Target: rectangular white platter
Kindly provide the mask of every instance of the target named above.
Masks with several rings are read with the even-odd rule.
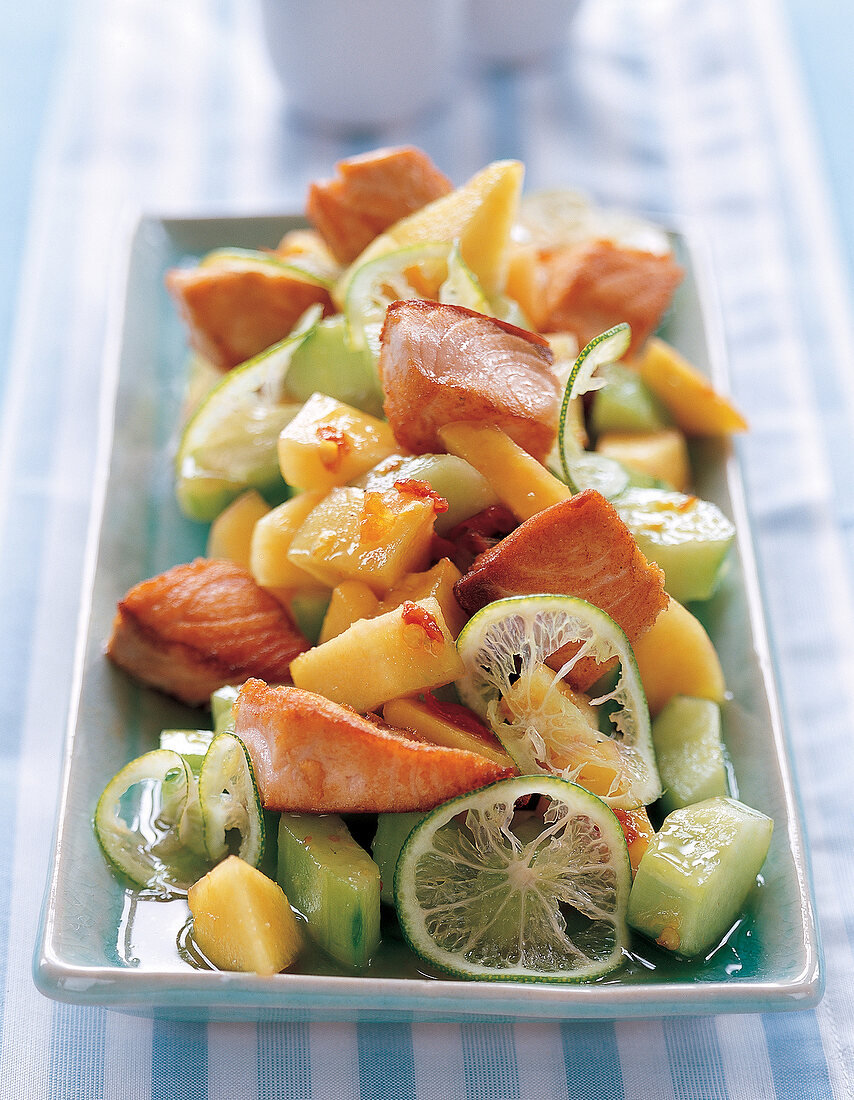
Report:
[[[181,517],[172,492],[172,464],[185,379],[186,339],[163,284],[164,271],[218,246],[271,247],[298,218],[266,217],[143,218],[135,228],[105,365],[101,453],[55,851],[34,960],[35,983],[49,997],[137,1014],[188,1019],[283,1019],[442,1020],[610,1018],[808,1008],[822,996],[823,974],[805,848],[778,701],[737,461],[726,443],[708,442],[694,448],[697,494],[716,501],[737,526],[737,542],[725,580],[715,598],[698,611],[720,652],[730,696],[724,707],[725,736],[741,799],[775,819],[772,848],[745,918],[721,950],[705,965],[671,962],[654,946],[642,953],[656,968],[638,964],[590,986],[458,981],[425,976],[391,931],[379,960],[363,975],[344,974],[313,956],[303,972],[264,977],[192,969],[177,946],[188,915],[184,903],[137,899],[111,874],[93,836],[92,817],[98,796],[110,777],[128,760],[156,745],[161,728],[204,725],[207,717],[133,684],[102,656],[117,601],[136,582],[204,551],[205,530]],[[722,333],[707,264],[696,241],[677,231],[672,240],[686,272],[662,334],[725,389]]]

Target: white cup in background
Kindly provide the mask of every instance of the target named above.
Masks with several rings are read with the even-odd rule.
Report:
[[[466,17],[464,34],[467,46],[477,59],[488,62],[514,64],[537,61],[559,51],[566,43],[569,24],[581,0],[465,0]]]
[[[458,0],[262,0],[263,18],[269,53],[293,108],[309,120],[338,129],[374,128],[409,119],[437,104],[451,94],[459,39]]]

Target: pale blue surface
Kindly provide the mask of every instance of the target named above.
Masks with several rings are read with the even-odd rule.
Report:
[[[4,226],[0,256],[0,358],[16,337],[17,356],[7,372],[0,452],[0,715],[0,829],[8,841],[0,858],[0,1096],[11,1098],[168,1097],[624,1097],[628,1100],[798,1098],[851,1100],[854,1059],[854,838],[851,821],[852,579],[854,575],[850,277],[854,244],[849,127],[851,16],[846,0],[817,5],[805,0],[653,4],[600,0],[585,11],[572,37],[580,46],[557,71],[469,80],[452,108],[387,137],[418,141],[459,181],[496,155],[522,155],[532,184],[578,183],[607,200],[687,212],[710,231],[720,285],[734,388],[752,423],[751,436],[741,445],[769,614],[811,843],[828,965],[828,992],[817,1010],[804,1013],[562,1025],[371,1026],[286,1024],[215,1026],[156,1024],[50,1003],[34,992],[27,970],[47,862],[94,459],[93,430],[106,301],[115,277],[109,269],[125,207],[298,206],[307,180],[374,138],[343,142],[299,128],[279,107],[244,4],[190,0],[179,5],[77,0],[61,90],[49,95],[62,24],[45,0],[4,13],[0,113],[0,173]],[[805,104],[786,64],[776,70],[781,44],[801,60],[808,97],[806,119],[788,114]],[[790,43],[775,36],[787,10],[794,30]],[[33,262],[20,283],[23,241]],[[38,148],[45,150],[40,175],[32,173]],[[812,140],[820,160],[801,155]]]

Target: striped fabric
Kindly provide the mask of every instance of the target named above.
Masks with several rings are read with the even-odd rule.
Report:
[[[155,1021],[54,1003],[37,994],[29,974],[35,928],[50,856],[92,479],[106,301],[117,278],[115,242],[130,210],[251,212],[300,208],[306,184],[340,157],[377,143],[316,134],[291,118],[263,54],[255,5],[236,0],[76,0],[69,5],[69,45],[57,72],[36,167],[0,427],[0,909],[0,1095],[3,1099],[220,1100],[474,1100],[745,1100],[854,1098],[854,839],[850,793],[854,780],[850,716],[854,711],[854,494],[850,438],[854,425],[851,300],[779,0],[589,0],[574,27],[566,56],[550,68],[461,76],[448,106],[428,119],[384,133],[381,141],[419,143],[458,182],[493,158],[516,155],[527,163],[529,187],[571,183],[610,203],[687,215],[701,224],[713,248],[735,396],[753,429],[740,446],[770,627],[810,845],[827,968],[827,993],[816,1010],[794,1013],[593,1023],[349,1024],[196,1024]]]

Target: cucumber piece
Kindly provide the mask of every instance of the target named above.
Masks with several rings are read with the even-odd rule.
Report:
[[[642,858],[630,894],[627,917],[629,925],[685,959],[708,954],[718,946],[740,913],[767,855],[773,829],[772,819],[734,799],[715,797],[670,813]]]
[[[344,316],[339,314],[321,321],[294,352],[286,375],[285,384],[290,395],[298,401],[307,401],[316,391],[375,416],[382,416],[383,395],[374,357],[366,347],[356,349],[350,345]]]
[[[317,644],[325,615],[329,605],[331,594],[329,590],[319,591],[305,590],[295,592],[289,601],[289,609],[300,631],[313,645]]]
[[[360,969],[367,965],[380,942],[380,870],[367,852],[354,841],[342,819],[336,815],[285,814],[281,815],[279,823],[277,880],[291,903],[305,917],[310,934],[320,947],[345,966]]]
[[[213,692],[210,699],[210,704],[215,735],[231,730],[233,726],[233,706],[239,691],[239,685],[226,685]]]
[[[680,603],[709,599],[714,594],[721,572],[721,568],[734,537],[734,527],[714,503],[673,491],[650,488],[629,488],[613,502],[619,514],[631,531],[647,559],[654,561],[663,569],[666,578],[665,587],[669,594]]]
[[[403,845],[412,830],[427,816],[419,812],[405,812],[403,813],[383,813],[378,815],[376,832],[372,844],[372,855],[379,868],[381,879],[381,901],[394,906],[394,876],[397,860]]]
[[[600,370],[600,375],[606,379],[606,384],[594,394],[591,412],[591,425],[596,434],[611,431],[629,431],[652,432],[670,426],[671,420],[664,405],[642,380],[638,372],[620,363],[613,363]]]
[[[198,778],[204,757],[214,735],[211,730],[177,729],[163,729],[160,734],[159,747],[179,753],[189,765],[194,775]]]
[[[727,775],[721,733],[721,717],[719,705],[710,700],[685,696],[674,696],[653,721],[652,734],[663,791],[660,804],[665,814],[715,796],[726,796],[728,792]]]
[[[436,515],[435,526],[436,533],[442,535],[464,520],[499,502],[489,483],[483,475],[462,458],[449,454],[424,454],[407,457],[393,454],[353,484],[368,491],[382,491],[392,488],[396,481],[410,479],[426,481],[448,504],[448,511]]]

